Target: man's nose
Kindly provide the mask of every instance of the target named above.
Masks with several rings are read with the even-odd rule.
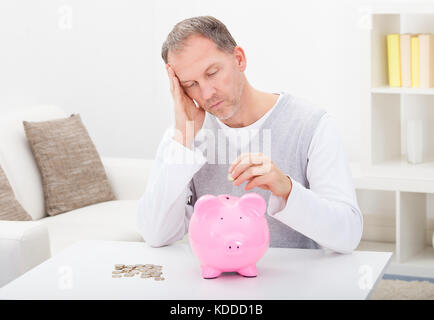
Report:
[[[216,92],[215,88],[214,87],[211,83],[207,83],[202,86],[202,92],[203,100],[208,102],[208,107],[210,107],[210,104],[214,104],[219,101],[216,101],[212,100],[213,96],[215,96]]]

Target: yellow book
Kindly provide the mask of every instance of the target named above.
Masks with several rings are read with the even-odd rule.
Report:
[[[401,87],[401,82],[400,49],[400,34],[387,34],[387,48],[388,66],[389,86],[394,87]]]
[[[419,40],[418,35],[416,35],[411,37],[411,87],[416,88],[420,87],[419,74]]]

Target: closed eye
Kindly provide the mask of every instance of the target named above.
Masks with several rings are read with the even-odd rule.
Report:
[[[194,82],[190,85],[188,86],[186,86],[186,88],[190,88],[194,86],[195,85],[197,84]],[[213,72],[215,73],[209,74],[208,75],[208,76],[212,76],[216,74],[218,71]]]

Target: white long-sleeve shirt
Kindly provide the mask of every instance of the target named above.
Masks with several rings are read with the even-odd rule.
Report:
[[[357,247],[361,239],[363,228],[363,217],[358,206],[348,161],[344,150],[342,141],[331,116],[327,113],[322,116],[314,133],[308,152],[307,177],[310,188],[309,190],[292,178],[292,189],[287,201],[280,197],[271,194],[268,204],[267,213],[297,231],[317,242],[322,248],[348,254]],[[194,207],[188,202],[192,195],[191,180],[195,173],[206,163],[206,159],[198,148],[191,150],[173,139],[173,128],[168,128],[158,148],[153,168],[148,179],[146,190],[139,202],[137,221],[139,229],[144,239],[150,246],[157,247],[167,245],[183,238],[188,231],[189,223]],[[248,128],[259,127],[272,110]],[[183,165],[176,161],[171,164],[167,160],[171,157],[184,160]],[[219,122],[223,129],[236,130],[238,128],[230,128]]]

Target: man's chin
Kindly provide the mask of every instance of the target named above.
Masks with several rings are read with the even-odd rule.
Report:
[[[222,115],[216,114],[213,115],[215,116],[220,120],[226,120],[230,119],[233,115],[233,114],[226,115],[224,114]]]
[[[228,112],[222,113],[218,112],[214,113],[215,112],[209,112],[212,114],[220,120],[227,120],[231,118],[231,116],[232,118],[235,112]]]

